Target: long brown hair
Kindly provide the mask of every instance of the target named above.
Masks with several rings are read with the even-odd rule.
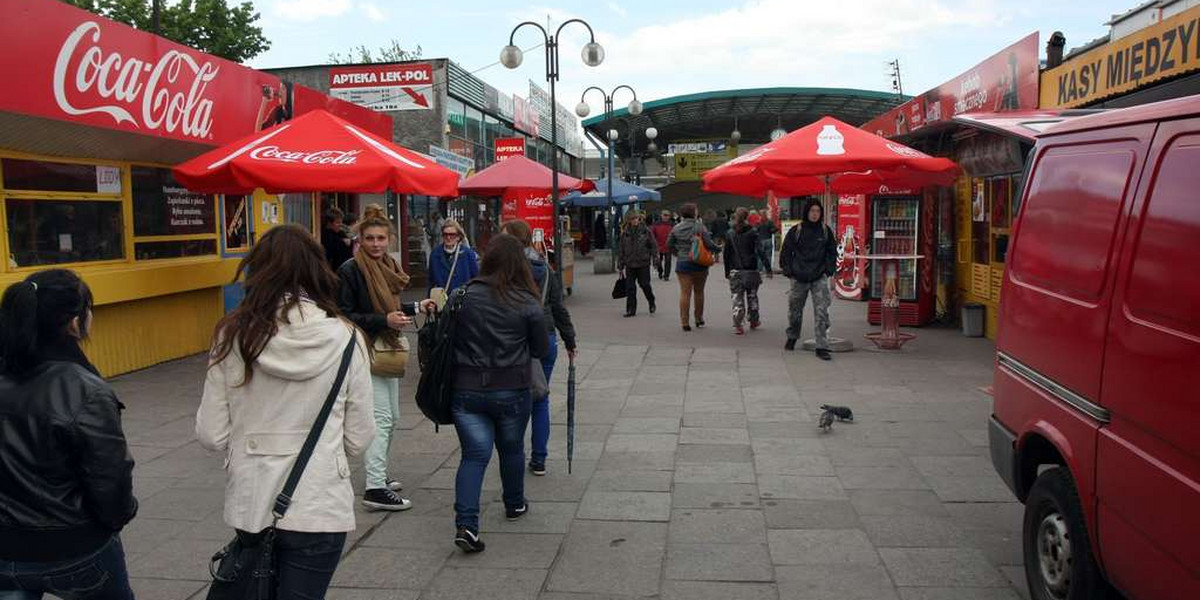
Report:
[[[514,236],[506,233],[502,233],[492,237],[485,250],[478,279],[488,284],[496,301],[511,305],[516,305],[522,302],[518,293],[521,289],[528,292],[535,298],[541,297],[524,252],[524,245]]]
[[[335,299],[338,281],[325,259],[323,250],[306,229],[294,224],[275,226],[265,233],[238,266],[234,282],[244,274],[245,296],[237,307],[218,322],[215,329],[213,346],[210,352],[210,366],[219,363],[230,354],[236,344],[245,366],[241,386],[253,377],[253,365],[269,341],[278,331],[280,319],[287,324],[287,313],[298,305],[306,297],[331,316],[340,315]]]
[[[526,221],[517,219],[504,222],[501,227],[502,232],[516,237],[523,246],[528,247],[532,247],[532,232],[530,227]]]

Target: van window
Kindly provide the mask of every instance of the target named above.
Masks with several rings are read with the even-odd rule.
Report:
[[[1189,267],[1200,247],[1200,205],[1195,192],[1200,188],[1200,145],[1196,138],[1191,138],[1186,145],[1174,145],[1166,150],[1143,213],[1143,224],[1134,252],[1126,296],[1126,305],[1131,314],[1139,319],[1194,336],[1200,336],[1200,286],[1180,283],[1180,279],[1190,278]]]
[[[1120,213],[1136,157],[1130,150],[1109,146],[1105,149],[1095,148],[1085,152],[1077,148],[1052,148],[1046,151],[1036,169],[1020,226],[1020,241],[1014,249],[1011,265],[1013,278],[1025,284],[1081,301],[1089,302],[1099,298],[1107,275],[1115,225]]]

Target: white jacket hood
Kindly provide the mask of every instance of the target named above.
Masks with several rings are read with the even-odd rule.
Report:
[[[286,323],[281,320],[277,333],[270,339],[257,359],[255,368],[281,379],[293,381],[303,381],[311,379],[336,366],[352,334],[352,325],[337,317],[328,315],[309,300],[303,299],[297,306],[288,312]]]

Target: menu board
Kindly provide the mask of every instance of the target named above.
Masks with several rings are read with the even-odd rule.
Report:
[[[216,219],[214,196],[190,191],[178,184],[169,169],[146,167],[133,167],[131,171],[135,237],[182,235],[212,233],[216,232]]]

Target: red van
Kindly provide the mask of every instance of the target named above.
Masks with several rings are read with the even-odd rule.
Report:
[[[1200,95],[1081,117],[1046,130],[1030,156],[1001,296],[990,442],[993,465],[1025,507],[1023,543],[1027,581],[1034,600],[1099,598],[1115,588],[1131,599],[1200,600]]]

